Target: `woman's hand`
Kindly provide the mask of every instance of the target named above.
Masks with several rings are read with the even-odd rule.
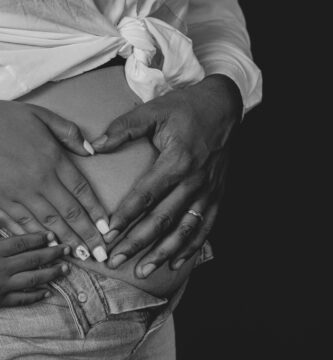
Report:
[[[73,251],[73,255],[84,260],[89,256],[87,247],[91,250],[98,261],[104,261],[106,257],[104,241],[96,226],[104,233],[108,230],[108,218],[105,212],[87,181],[69,159],[59,141],[74,153],[84,156],[90,155],[83,145],[84,141],[76,125],[41,107],[16,102],[0,101],[0,208],[4,211],[28,233],[42,231],[46,229],[53,231],[61,242],[70,245]]]
[[[217,193],[221,184],[221,176],[225,163],[225,145],[232,128],[240,120],[242,112],[242,102],[240,93],[234,82],[222,75],[212,75],[194,86],[182,90],[174,91],[140,106],[112,122],[106,133],[93,143],[94,151],[102,153],[111,152],[128,141],[148,135],[160,154],[152,169],[143,177],[122,202],[111,218],[110,227],[111,231],[105,239],[114,245],[108,263],[110,267],[115,268],[155,241],[157,246],[137,265],[136,272],[138,277],[146,277],[166,260],[172,259],[172,268],[179,268],[201,245],[206,235],[207,231],[211,227],[217,211]],[[200,217],[186,212],[190,209],[194,210],[194,214],[201,213],[206,216],[195,237],[193,233]],[[144,215],[125,236],[120,236],[128,226],[139,218]],[[190,234],[192,239],[188,241]]]
[[[54,234],[45,232],[6,238],[5,240],[0,237],[0,307],[19,306],[31,304],[41,300],[46,297],[50,296],[50,292],[42,286],[64,275],[68,272],[68,266],[63,263],[54,264],[55,261],[70,253],[70,247],[63,245],[52,247],[47,247],[48,243],[54,239]]]

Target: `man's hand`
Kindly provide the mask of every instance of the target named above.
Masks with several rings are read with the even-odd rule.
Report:
[[[28,233],[50,230],[56,234],[60,241],[71,246],[74,255],[84,260],[89,256],[88,247],[98,261],[104,261],[106,257],[104,241],[96,226],[103,232],[108,232],[108,217],[87,181],[79,171],[69,159],[62,145],[79,155],[85,156],[90,155],[83,145],[84,139],[76,125],[41,107],[16,102],[0,101],[0,208],[4,211]]]
[[[70,247],[63,245],[52,247],[47,247],[48,243],[53,240],[54,234],[44,232],[7,238],[7,239],[0,238],[0,307],[19,306],[31,304],[41,300],[46,297],[50,296],[50,292],[46,289],[41,288],[48,283],[64,275],[68,272],[68,265],[59,263],[54,264],[55,261],[70,253]]]
[[[111,218],[110,227],[111,231],[105,239],[114,245],[108,263],[110,267],[115,268],[155,241],[156,247],[137,264],[136,273],[138,277],[145,277],[166,261],[171,259],[171,267],[177,269],[192,255],[198,250],[211,227],[217,211],[217,194],[220,190],[225,164],[225,145],[232,128],[240,119],[242,111],[242,102],[240,93],[236,85],[227,77],[213,74],[194,86],[182,90],[174,91],[140,106],[112,122],[106,133],[92,144],[96,152],[104,153],[112,151],[128,141],[148,136],[160,153],[153,167],[138,183],[122,202]],[[124,236],[120,236],[129,225],[137,220],[142,214],[146,215]],[[199,228],[200,218],[204,221]],[[189,208],[195,211],[188,213]]]

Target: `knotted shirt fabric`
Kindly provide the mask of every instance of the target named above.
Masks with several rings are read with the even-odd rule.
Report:
[[[249,40],[243,15],[236,0],[41,0],[0,0],[0,100],[11,100],[17,98],[50,81],[56,81],[72,77],[98,67],[118,55],[126,58],[125,71],[126,78],[131,89],[145,102],[170,90],[194,84],[203,79],[205,75],[220,73],[231,77],[238,85],[242,93],[245,109],[250,108],[261,100],[261,73],[252,60]]]

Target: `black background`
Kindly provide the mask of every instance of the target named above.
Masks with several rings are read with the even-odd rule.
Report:
[[[267,359],[303,358],[320,359],[333,357],[320,355],[332,341],[331,325],[328,320],[328,296],[331,280],[326,258],[327,252],[321,245],[321,241],[327,237],[323,230],[323,200],[327,195],[323,189],[325,177],[321,169],[325,143],[321,120],[328,118],[320,113],[324,102],[322,87],[317,84],[317,78],[325,79],[325,66],[317,61],[322,52],[319,30],[325,10],[312,1],[307,9],[306,2],[256,1],[240,1],[246,17],[255,61],[262,70],[264,81],[264,98],[262,104],[249,113],[233,141],[232,160],[227,186],[227,193],[221,205],[221,210],[211,240],[215,250],[215,260],[195,270],[186,293],[175,314],[177,334],[178,359],[243,359],[251,357]]]

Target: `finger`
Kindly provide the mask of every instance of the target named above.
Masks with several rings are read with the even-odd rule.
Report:
[[[192,200],[193,196],[204,183],[205,177],[205,173],[199,173],[190,177],[181,183],[145,217],[139,221],[137,225],[132,228],[128,233],[112,250],[108,264],[112,268],[116,268],[122,263],[150,244],[160,239],[165,233],[169,232],[174,224],[182,215]]]
[[[38,287],[38,286],[46,284],[68,273],[69,269],[68,264],[59,264],[52,267],[38,270],[24,272],[22,273],[16,274],[10,277],[8,284],[8,291],[17,291],[25,289],[34,288]]]
[[[41,224],[34,216],[28,208],[23,204],[15,202],[9,202],[1,205],[6,209],[7,214],[27,233],[45,232],[46,229]]]
[[[172,190],[176,184],[183,180],[188,173],[191,165],[187,154],[180,154],[172,149],[164,151],[157,160],[153,167],[139,182],[121,203],[111,218],[110,225],[110,232],[106,238],[106,242],[111,242],[133,221],[140,215],[145,212],[158,202]]]
[[[46,199],[42,196],[37,196],[32,199],[26,199],[26,201],[34,215],[39,221],[46,229],[50,230],[56,234],[58,239],[63,243],[68,245],[71,247],[73,256],[80,259],[84,261],[90,256],[89,251],[81,239],[65,221],[61,215],[53,205]],[[52,188],[56,185],[54,181],[50,187]]]
[[[21,235],[25,234],[25,232],[23,228],[12,218],[10,216],[9,217],[7,213],[0,209],[0,228],[4,228],[8,230],[12,235]]]
[[[1,302],[1,307],[11,307],[24,306],[32,304],[42,300],[51,296],[51,292],[48,290],[44,289],[40,289],[32,292],[12,292],[6,295],[2,301]]]
[[[214,203],[214,204],[210,206],[207,212],[203,221],[193,239],[176,254],[170,265],[172,269],[177,270],[189,259],[195,254],[195,252],[201,248],[211,232],[215,222],[216,217],[218,213],[218,207],[219,207],[218,203]]]
[[[65,119],[51,111],[45,108],[38,106],[34,106],[34,113],[50,130],[55,137],[69,150],[78,155],[85,156],[92,155],[94,154],[94,150],[90,144],[83,136],[78,126],[73,122]]]
[[[0,229],[0,240],[9,238],[14,235],[7,229],[3,227],[1,228]]]
[[[136,108],[135,111],[132,111],[119,117],[113,121],[105,133],[95,140],[92,144],[93,148],[98,152],[103,153],[112,151],[121,145],[128,141],[132,141],[144,136],[148,135],[153,129],[154,120],[151,120],[143,108]]]
[[[92,188],[87,180],[80,172],[70,160],[65,159],[57,170],[57,174],[60,180],[70,192],[80,203],[86,211],[90,218],[93,222],[101,234],[104,235],[109,232],[109,219],[107,214],[104,208],[101,204],[94,192]]]
[[[194,213],[185,212],[175,230],[158,243],[156,245],[152,250],[139,261],[136,267],[136,273],[139,278],[145,278],[148,276],[159,267],[172,258],[178,251],[191,242],[194,233],[198,227],[200,227],[202,221],[200,217],[192,214],[204,214],[208,205],[209,192],[205,192],[201,197],[190,206],[190,210]]]
[[[43,194],[47,199],[56,209],[66,223],[70,226],[72,230],[70,234],[66,233],[77,243],[77,238],[74,237],[74,232],[80,237],[91,251],[98,262],[103,262],[107,258],[104,241],[101,235],[92,222],[81,205],[61,183],[60,181],[54,181],[51,187],[50,185],[48,192]],[[60,234],[57,234],[60,239],[63,239]],[[75,253],[77,254],[77,246]]]
[[[2,257],[7,257],[38,249],[46,247],[53,238],[52,233],[43,231],[43,233],[36,233],[17,236],[11,237],[7,239],[1,240],[1,253]]]
[[[56,260],[60,259],[64,256],[69,255],[70,251],[70,247],[63,245],[53,247],[26,252],[22,254],[13,256],[10,258],[10,262],[7,269],[9,275],[17,274],[26,271],[31,270],[35,270],[45,265],[53,263]]]

